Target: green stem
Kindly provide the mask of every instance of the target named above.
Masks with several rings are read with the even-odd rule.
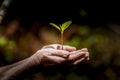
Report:
[[[63,49],[63,32],[61,32],[61,39],[62,51]]]

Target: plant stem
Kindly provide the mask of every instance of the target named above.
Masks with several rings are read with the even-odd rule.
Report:
[[[62,51],[63,49],[63,32],[61,32],[61,39]]]

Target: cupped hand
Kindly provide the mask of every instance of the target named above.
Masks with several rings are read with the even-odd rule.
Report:
[[[67,60],[67,63],[70,65],[77,65],[85,61],[89,60],[89,53],[87,48],[82,48],[82,49],[70,52],[69,54],[70,54]]]
[[[84,61],[87,60],[89,60],[89,53],[87,49],[88,48],[79,49],[81,50],[76,50],[76,48],[68,45],[63,45],[63,51],[62,49],[61,51],[62,47],[60,44],[50,44],[52,45],[48,45],[44,46],[39,50],[32,56],[31,57],[32,61],[34,64],[35,65],[49,66],[53,65],[57,65],[62,64],[66,65],[70,64],[71,65],[75,65],[79,64]]]
[[[83,48],[79,50],[76,50],[76,48],[72,46],[66,45],[65,46],[64,44],[63,49],[64,50],[69,52],[69,57],[66,58],[65,64],[70,65],[76,65],[88,60],[89,60],[89,53],[87,48]],[[59,44],[51,44],[53,45],[48,45],[43,47],[43,49],[48,48],[52,48],[57,50],[61,50],[62,48],[62,46]]]
[[[77,49],[74,47],[65,45],[63,46],[63,50],[61,50],[62,48],[60,44],[50,44],[52,45],[48,45],[44,46],[33,55],[32,56],[31,58],[33,63],[35,64],[33,65],[40,65],[45,66],[56,65],[61,64],[65,62],[69,55],[69,52],[75,51]]]

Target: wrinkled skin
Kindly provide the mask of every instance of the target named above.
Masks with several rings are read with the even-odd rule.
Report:
[[[87,60],[89,60],[89,53],[87,49],[88,48],[79,49],[81,50],[76,50],[76,48],[71,46],[65,45],[63,46],[63,50],[60,49],[62,48],[60,44],[54,44],[45,46],[40,50],[38,50],[32,57],[34,63],[35,61],[35,65],[39,65],[40,64],[44,66],[47,66],[61,64],[66,63],[64,64],[68,63],[67,64],[75,65],[79,64],[84,61]]]

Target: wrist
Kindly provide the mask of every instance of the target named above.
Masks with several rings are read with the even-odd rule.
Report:
[[[35,54],[28,58],[29,63],[28,61],[29,65],[30,63],[30,67],[33,67],[31,66],[35,67],[40,65],[41,64],[42,54],[41,56],[37,56],[39,55],[35,53]]]

